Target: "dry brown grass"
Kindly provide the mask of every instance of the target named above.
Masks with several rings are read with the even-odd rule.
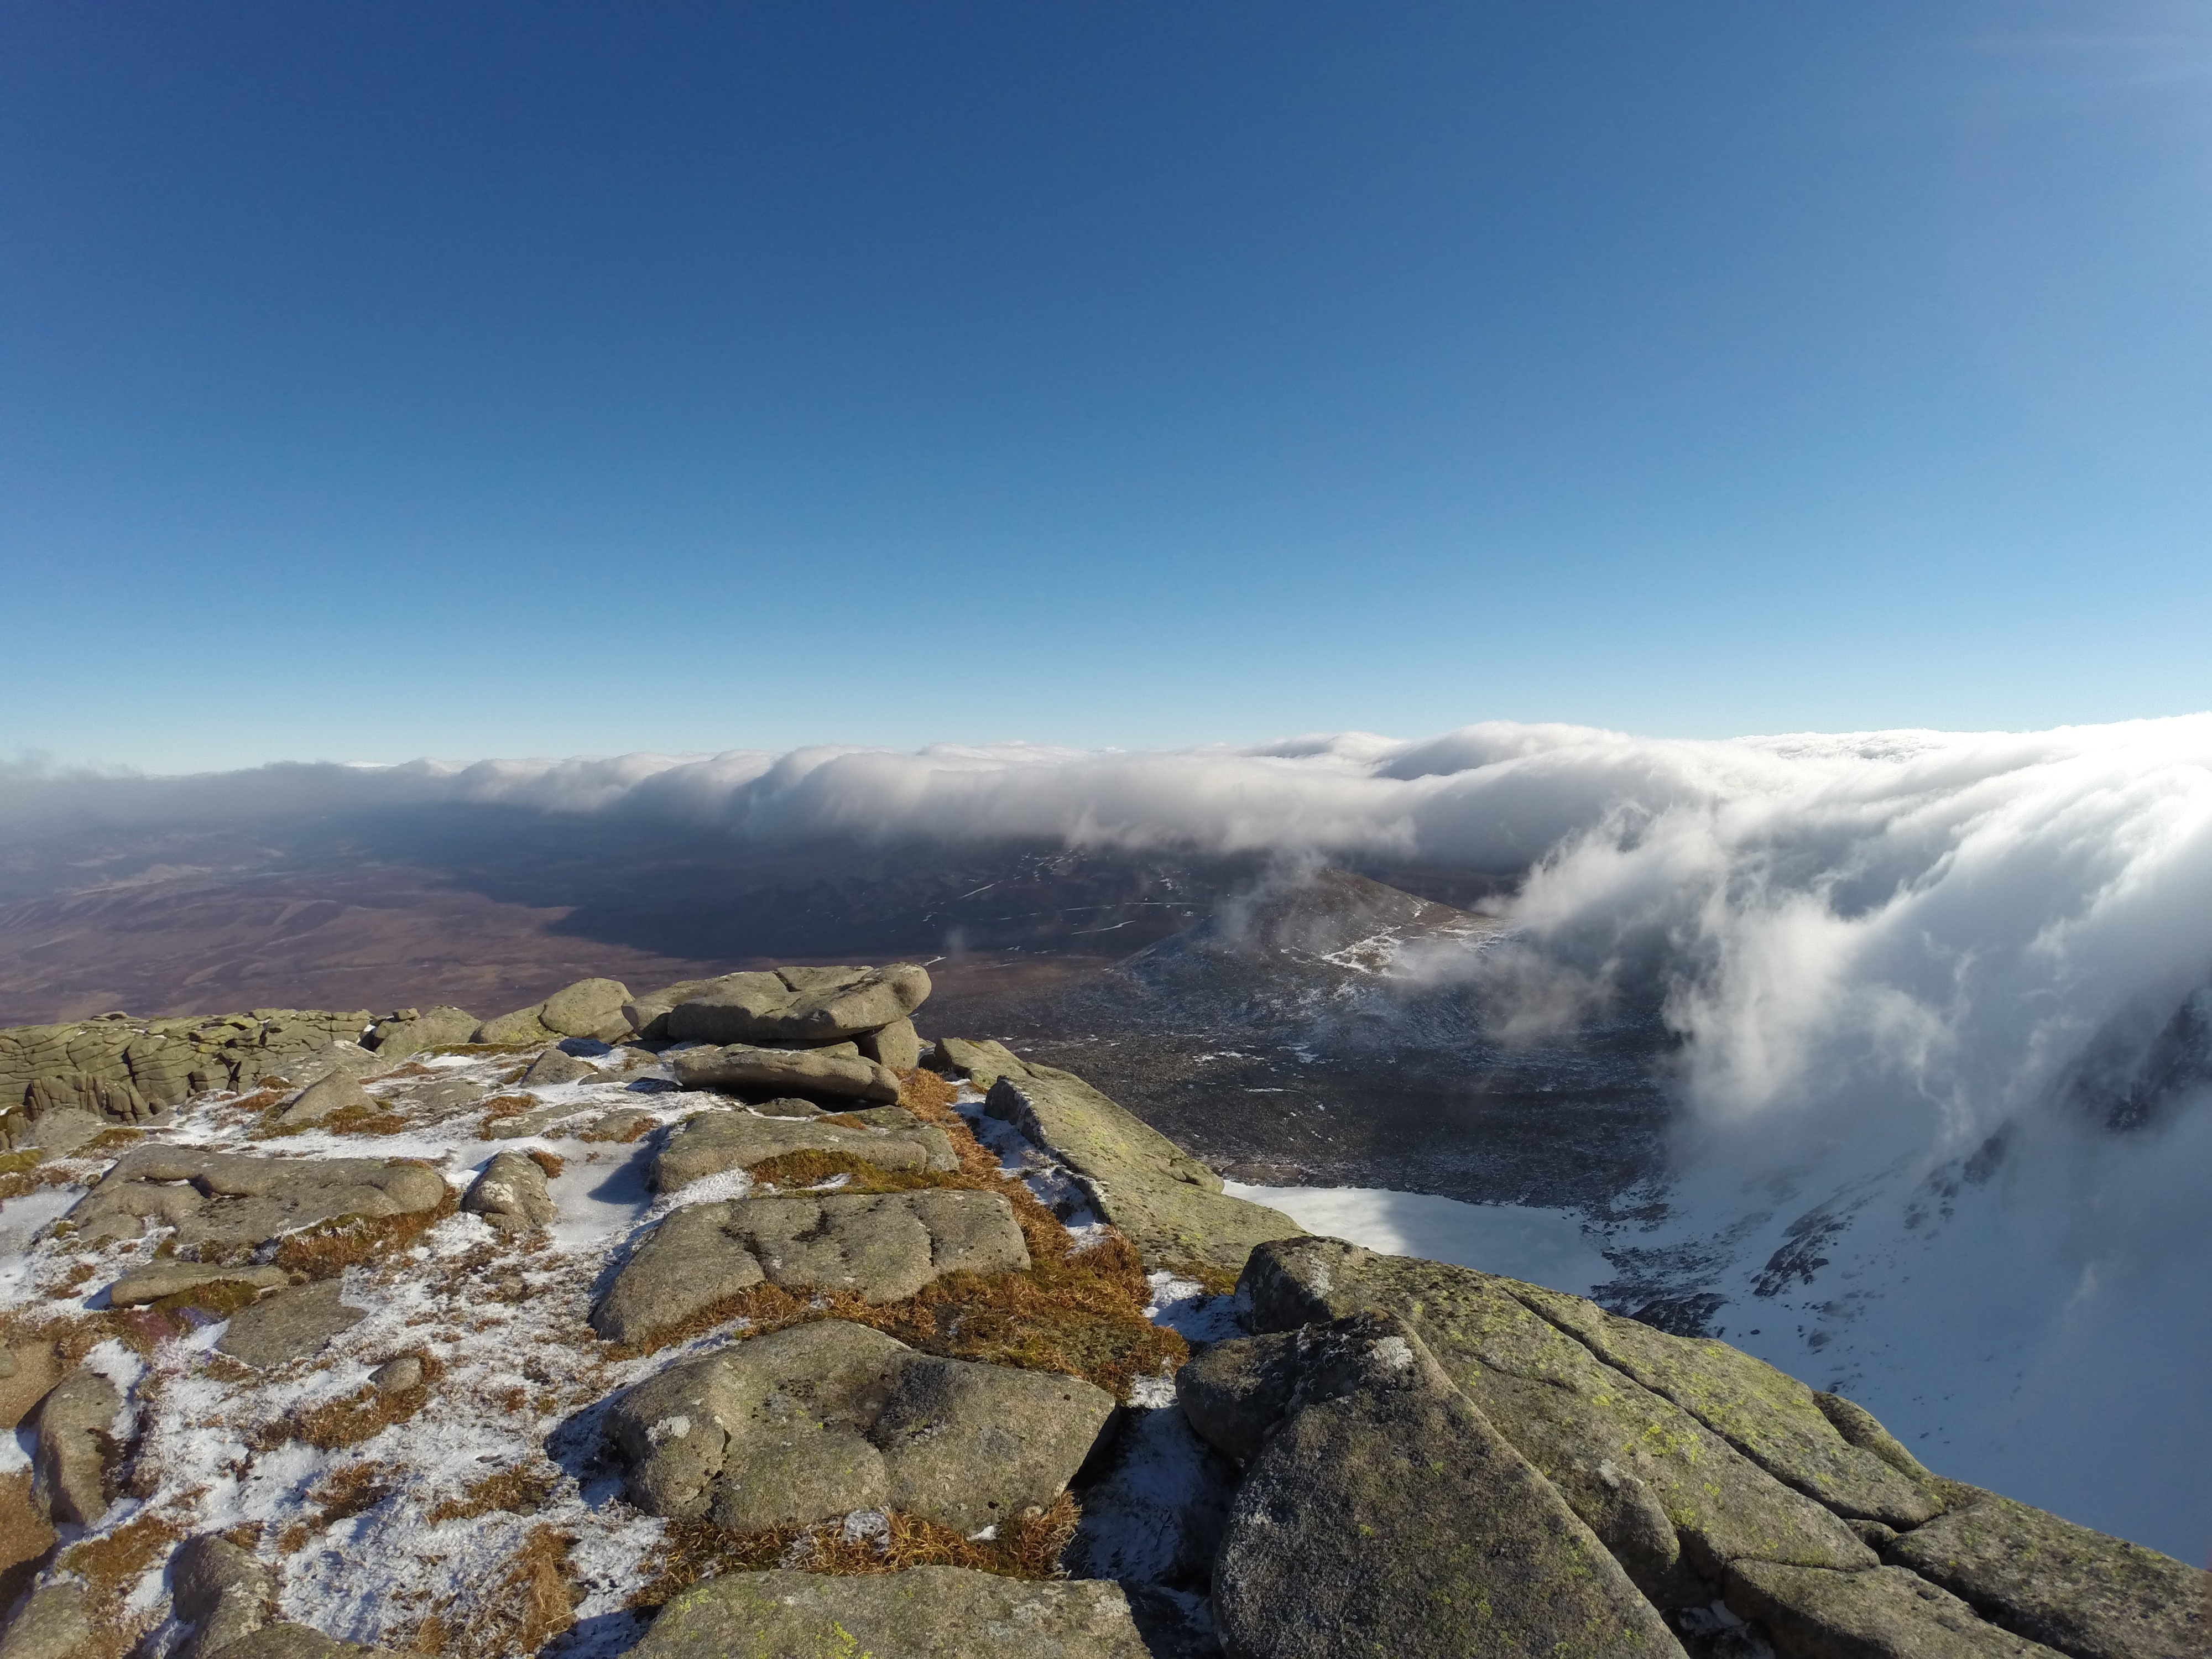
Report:
[[[1009,1200],[1030,1253],[1028,1271],[990,1275],[947,1274],[904,1301],[874,1306],[849,1293],[799,1296],[763,1283],[642,1341],[612,1351],[623,1358],[653,1352],[743,1317],[757,1334],[812,1320],[836,1318],[870,1326],[921,1351],[949,1357],[1079,1376],[1124,1399],[1136,1378],[1174,1370],[1188,1357],[1181,1336],[1145,1318],[1151,1288],[1135,1249],[1116,1233],[1081,1251],[1064,1228],[1020,1181],[1006,1178],[952,1107],[954,1087],[933,1073],[902,1073],[902,1105],[945,1131],[960,1163],[957,1171],[915,1177],[867,1168],[848,1192],[941,1185],[1000,1193]],[[861,1166],[830,1154],[787,1154],[756,1167],[754,1174],[858,1170]]]
[[[404,1112],[387,1110],[379,1111],[356,1105],[340,1109],[316,1124],[307,1126],[339,1135],[369,1137],[386,1136],[404,1133],[412,1125],[412,1119]]]
[[[0,1200],[22,1196],[44,1188],[88,1182],[88,1177],[82,1168],[72,1169],[64,1164],[50,1163],[35,1167],[17,1168],[0,1175]],[[9,1154],[11,1159],[24,1157],[23,1153]]]
[[[437,1069],[418,1061],[410,1060],[392,1070],[377,1074],[377,1080],[406,1078],[433,1077],[438,1075]]]
[[[382,1390],[368,1384],[351,1394],[316,1407],[295,1409],[258,1431],[251,1443],[257,1451],[267,1451],[292,1440],[323,1449],[337,1449],[365,1443],[392,1425],[410,1419],[428,1402],[434,1385],[445,1367],[433,1354],[416,1352],[424,1371],[423,1382],[407,1389]]]
[[[429,1210],[389,1217],[347,1216],[285,1236],[272,1258],[276,1267],[315,1280],[337,1277],[345,1267],[396,1255],[410,1248],[433,1224],[457,1212],[457,1196],[448,1188],[439,1205]]]
[[[659,1127],[657,1119],[645,1115],[625,1126],[602,1131],[595,1126],[588,1127],[576,1134],[575,1139],[588,1143],[633,1144]],[[624,1115],[619,1109],[607,1115],[618,1118]]]
[[[781,1154],[748,1167],[748,1173],[758,1187],[775,1189],[812,1188],[841,1176],[848,1177],[840,1191],[854,1194],[887,1193],[965,1183],[957,1177],[933,1172],[890,1170],[851,1153],[810,1148]]]
[[[550,1180],[558,1178],[565,1170],[566,1162],[561,1156],[542,1149],[531,1149],[526,1155],[538,1164]]]
[[[391,1470],[380,1463],[363,1462],[343,1466],[325,1477],[307,1494],[315,1509],[313,1525],[319,1530],[370,1510],[391,1496],[396,1489],[391,1480]]]
[[[729,1534],[705,1520],[669,1522],[661,1540],[640,1565],[643,1583],[628,1602],[634,1608],[657,1607],[690,1586],[726,1572],[758,1571],[784,1566],[840,1577],[889,1574],[925,1565],[949,1565],[1029,1580],[1063,1577],[1060,1558],[1075,1530],[1079,1513],[1074,1499],[1065,1492],[1048,1510],[1029,1509],[1004,1528],[1006,1536],[989,1541],[969,1540],[952,1528],[905,1512],[889,1511],[887,1535],[848,1539],[842,1516],[807,1526],[788,1526],[747,1534]]]
[[[495,1510],[517,1514],[532,1514],[544,1506],[559,1484],[559,1472],[549,1467],[517,1466],[489,1475],[466,1486],[457,1498],[443,1500],[431,1509],[425,1519],[434,1525],[449,1520],[473,1518]]]
[[[150,1615],[128,1615],[123,1607],[123,1600],[142,1575],[185,1535],[185,1528],[169,1515],[143,1512],[108,1534],[73,1545],[58,1553],[56,1565],[85,1579],[94,1635],[89,1644],[72,1650],[71,1659],[118,1659],[132,1650]]]
[[[533,1653],[574,1625],[574,1607],[583,1596],[570,1556],[575,1538],[547,1524],[532,1528],[498,1581],[470,1608],[456,1601],[431,1612],[407,1640],[407,1651],[447,1656],[449,1659],[490,1659],[490,1656]]]

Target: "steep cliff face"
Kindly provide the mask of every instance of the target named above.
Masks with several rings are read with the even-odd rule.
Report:
[[[0,1594],[15,1603],[0,1656],[540,1655],[1108,1655],[1279,1659],[1484,1653],[1810,1659],[2179,1659],[2208,1654],[2202,1572],[1923,1468],[1869,1414],[1721,1342],[1674,1335],[1543,1286],[1305,1236],[1073,1073],[989,1043],[942,1036],[915,1067],[929,976],[908,965],[737,974],[640,995],[598,980],[487,1022],[454,1009],[88,1023],[0,1033],[10,1140],[0,1206],[0,1410],[31,1452],[0,1477]]]

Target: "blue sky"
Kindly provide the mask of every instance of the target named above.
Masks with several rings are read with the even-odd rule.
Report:
[[[10,619],[0,750],[173,771],[262,761],[1003,740],[1145,746],[1357,727],[1412,736],[1486,718],[1570,720],[1679,736],[1900,726],[2032,727],[2212,708],[2212,20],[2204,6],[1423,4],[50,4],[0,7],[0,572]]]

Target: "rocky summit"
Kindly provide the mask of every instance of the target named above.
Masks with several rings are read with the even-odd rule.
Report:
[[[1674,1335],[1544,1286],[1304,1235],[1080,1077],[985,1039],[926,1036],[928,973],[899,964],[747,971],[640,994],[600,978],[489,1018],[454,1007],[88,1020],[0,1033],[0,1407],[16,1432],[0,1468],[0,1659],[316,1659],[373,1654],[1038,1659],[1407,1659],[1541,1655],[1552,1659],[2186,1659],[2212,1656],[2203,1572],[1923,1468],[1869,1413],[1717,1341]]]

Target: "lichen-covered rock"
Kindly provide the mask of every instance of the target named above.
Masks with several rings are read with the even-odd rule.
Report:
[[[216,1346],[222,1352],[258,1369],[269,1369],[318,1353],[330,1340],[366,1318],[366,1310],[345,1304],[338,1280],[325,1280],[269,1294],[236,1313]]]
[[[386,1064],[397,1063],[412,1054],[469,1043],[483,1022],[471,1012],[447,1004],[424,1010],[402,1009],[376,1024],[366,1043]]]
[[[1453,1381],[1493,1425],[1562,1494],[1651,1600],[1663,1609],[1709,1603],[1728,1563],[1749,1559],[1863,1571],[1878,1559],[1829,1510],[1779,1482],[1679,1407],[1599,1359],[1580,1341],[1536,1313],[1514,1293],[1518,1282],[1411,1258],[1383,1256],[1336,1240],[1304,1239],[1267,1244],[1255,1250],[1243,1278],[1256,1330],[1284,1331],[1367,1310],[1396,1312],[1419,1335]]]
[[[460,1201],[463,1211],[480,1215],[488,1224],[502,1231],[526,1231],[550,1225],[558,1214],[543,1166],[524,1153],[503,1152],[491,1158]]]
[[[1879,1457],[1845,1441],[1807,1384],[1717,1340],[1679,1337],[1604,1311],[1585,1299],[1529,1285],[1514,1284],[1511,1293],[1532,1310],[1574,1336],[1601,1360],[1681,1407],[1778,1479],[1814,1498],[1842,1517],[1877,1520],[1893,1527],[1914,1527],[1940,1513],[1944,1507],[1935,1480],[1914,1479]]]
[[[383,1218],[435,1209],[446,1198],[445,1182],[434,1170],[404,1162],[362,1158],[293,1159],[149,1145],[127,1152],[67,1217],[87,1243],[141,1237],[149,1224],[174,1227],[179,1247],[258,1246],[292,1231],[347,1217]]]
[[[899,1509],[967,1532],[1012,1520],[1028,1507],[1050,1504],[1082,1464],[1115,1407],[1111,1395],[1079,1378],[925,1356],[881,1334],[846,1322],[822,1321],[757,1337],[674,1364],[617,1399],[608,1415],[609,1431],[628,1467],[631,1498],[651,1514],[706,1519],[738,1534],[867,1509]]]
[[[520,1044],[556,1041],[564,1037],[587,1037],[611,1042],[631,1034],[631,1024],[623,1010],[631,994],[620,981],[600,977],[576,981],[541,1002],[483,1023],[474,1034],[475,1042],[489,1044]]]
[[[1982,1620],[1966,1603],[1908,1571],[1891,1566],[1852,1572],[1742,1560],[1729,1568],[1726,1599],[1737,1615],[1759,1621],[1781,1653],[1855,1659],[2059,1659],[2051,1650],[2023,1639]]]
[[[1290,1380],[1283,1415],[1265,1436],[1231,1505],[1212,1586],[1216,1621],[1229,1659],[1340,1659],[1381,1651],[1410,1659],[1505,1652],[1603,1659],[1635,1655],[1680,1659],[1680,1645],[1608,1553],[1552,1487],[1452,1384],[1413,1331],[1391,1315],[1367,1315],[1305,1329],[1244,1373],[1272,1400],[1278,1380]]]
[[[747,1168],[786,1153],[810,1149],[847,1155],[893,1171],[947,1171],[957,1169],[957,1159],[944,1131],[895,1106],[848,1114],[849,1122],[826,1121],[818,1115],[799,1117],[736,1110],[708,1112],[692,1117],[677,1129],[652,1162],[651,1180],[659,1191],[672,1191],[708,1176]]]
[[[674,1039],[722,1044],[769,1041],[826,1042],[870,1034],[908,1017],[927,998],[932,986],[926,970],[908,963],[878,968],[784,968],[774,971],[732,974],[706,983],[667,1013],[665,1030]]]
[[[1127,1235],[1149,1267],[1197,1263],[1236,1272],[1257,1243],[1299,1236],[1304,1230],[1281,1212],[1226,1195],[1218,1177],[1170,1140],[1070,1073],[1036,1064],[1024,1064],[1022,1073],[1003,1073],[992,1083],[983,1109],[1055,1152],[1083,1183],[1103,1215]]]
[[[737,1655],[815,1659],[1146,1659],[1150,1650],[1133,1622],[1127,1596],[1120,1585],[1101,1581],[1030,1582],[951,1567],[923,1567],[878,1577],[831,1577],[784,1571],[724,1574],[671,1599],[633,1653],[636,1659],[725,1659]]]
[[[891,1104],[898,1099],[899,1080],[887,1068],[854,1052],[845,1055],[817,1050],[764,1048],[734,1042],[725,1047],[684,1049],[671,1054],[669,1063],[678,1085],[686,1089],[709,1089],[819,1096],[841,1100],[862,1100]]]
[[[2205,1572],[2149,1549],[2100,1533],[1995,1493],[1974,1493],[1972,1500],[1886,1545],[1884,1559],[1911,1570],[1961,1598],[1985,1618],[2023,1637],[2083,1659],[2201,1659],[2212,1655]]]
[[[1010,1203],[1001,1194],[956,1189],[922,1189],[887,1194],[790,1194],[691,1206],[676,1211],[647,1237],[592,1311],[592,1328],[611,1341],[636,1342],[673,1327],[764,1279],[785,1291],[846,1291],[876,1304],[908,1297],[940,1275],[958,1271],[988,1273],[1026,1269],[1030,1259]]]
[[[35,1495],[55,1522],[95,1523],[107,1507],[109,1484],[122,1448],[113,1430],[124,1400],[110,1380],[90,1370],[80,1369],[69,1374],[47,1395],[39,1408],[33,1468]]]

